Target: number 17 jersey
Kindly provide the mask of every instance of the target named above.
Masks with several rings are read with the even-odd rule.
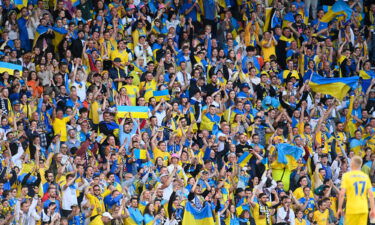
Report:
[[[361,171],[357,170],[353,170],[348,172],[343,175],[341,188],[346,189],[346,214],[357,214],[368,213],[368,191],[371,191],[372,185],[371,187],[371,182],[367,174],[366,174]]]

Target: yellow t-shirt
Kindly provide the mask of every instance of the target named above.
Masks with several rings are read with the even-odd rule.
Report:
[[[361,171],[357,170],[353,170],[344,174],[342,178],[342,183],[341,188],[346,189],[346,196],[347,200],[346,202],[351,204],[346,204],[346,214],[360,214],[368,212],[368,191],[371,190],[371,182],[367,174]]]
[[[295,225],[306,225],[306,220],[302,219],[302,221],[299,221],[296,217],[295,219]]]
[[[153,148],[154,158],[155,159],[157,159],[159,157],[163,158],[165,166],[166,164],[167,166],[170,156],[171,155],[167,152],[165,152],[157,148],[155,148],[154,150]]]
[[[323,212],[322,212],[319,210],[315,211],[313,215],[313,221],[316,221],[317,225],[327,225],[328,223],[329,214],[329,210],[327,209]]]
[[[102,220],[102,216],[97,216],[94,220],[89,223],[89,225],[104,225],[103,221]]]
[[[100,120],[99,122],[99,113],[98,111],[101,106],[100,105],[97,101],[93,101],[90,105],[89,117],[93,122],[93,124],[99,124]]]
[[[270,41],[264,40],[261,41],[262,50],[265,63],[266,61],[270,61],[270,56],[272,55],[276,55],[275,48],[275,43],[276,42],[272,41],[270,47],[265,47],[263,46],[269,42]]]
[[[111,60],[113,60],[118,57],[119,58],[121,59],[121,63],[123,63],[123,64],[127,62],[128,62],[128,54],[126,50],[121,51],[121,52],[117,49],[111,53]]]
[[[128,96],[130,100],[132,105],[135,106],[136,106],[136,103],[137,93],[139,93],[139,87],[138,87],[134,85],[126,85],[124,86],[127,92],[127,96]]]
[[[147,82],[144,81],[140,83],[140,89],[145,86],[145,91],[144,96],[146,101],[148,102],[148,101],[152,96],[153,98],[153,91],[156,91],[157,89],[157,84],[155,80],[151,80],[153,81]]]
[[[55,135],[60,134],[60,141],[67,141],[67,134],[66,123],[70,121],[70,117],[65,117],[61,119],[57,118],[55,118],[53,122],[53,127],[54,133]]]
[[[299,187],[295,189],[293,193],[294,197],[297,199],[303,198],[304,196],[303,188],[301,187]],[[310,190],[310,196],[308,197],[314,198],[313,192]]]

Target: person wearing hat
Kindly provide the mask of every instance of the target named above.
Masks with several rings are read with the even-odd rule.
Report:
[[[120,90],[123,85],[125,81],[126,74],[125,71],[122,66],[123,66],[121,59],[119,57],[115,57],[113,61],[113,66],[109,71],[110,76],[114,83],[115,87],[116,90]]]
[[[179,177],[183,179],[187,180],[187,177],[183,169],[179,164],[180,158],[178,154],[175,153],[171,155],[170,164],[167,168],[168,168],[168,172],[171,174],[172,173],[175,168],[176,170],[176,172]]]
[[[90,211],[86,214],[82,212],[81,213],[80,207],[76,204],[75,204],[71,206],[72,211],[67,218],[69,222],[69,224],[84,224],[85,220],[91,215],[92,208],[91,207]]]
[[[96,217],[88,224],[91,225],[103,225],[108,224],[114,219],[110,213],[108,212],[104,212],[103,214]]]
[[[21,105],[19,100],[15,100],[12,102],[13,108],[13,109],[9,114],[9,123],[11,123],[15,120],[17,121],[22,118],[27,118],[27,116],[23,111],[21,108]]]

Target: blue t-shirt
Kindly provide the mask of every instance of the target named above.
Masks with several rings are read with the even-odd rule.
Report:
[[[195,22],[197,21],[197,10],[195,6],[186,16],[187,21],[190,17],[194,23]],[[184,14],[187,10],[191,8],[194,5],[191,3],[186,3],[182,5],[181,10],[180,12]]]

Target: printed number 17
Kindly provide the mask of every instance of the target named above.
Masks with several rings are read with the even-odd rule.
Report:
[[[356,195],[360,194],[359,195],[363,195],[365,189],[366,183],[366,181],[359,181],[354,183],[355,189],[355,193]],[[359,190],[359,186],[360,184],[362,185],[361,190],[361,192],[359,193],[358,194]]]

